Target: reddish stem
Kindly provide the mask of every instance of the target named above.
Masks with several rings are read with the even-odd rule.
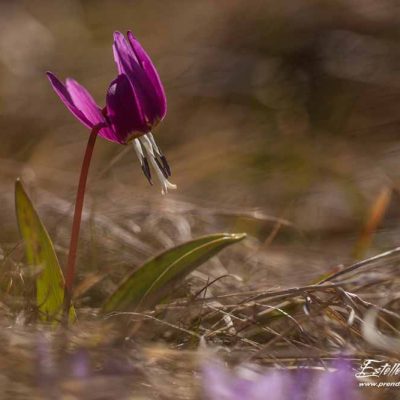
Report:
[[[82,164],[76,198],[72,228],[69,248],[68,261],[65,279],[64,294],[64,314],[65,320],[67,323],[72,298],[73,280],[74,282],[75,272],[76,258],[81,221],[84,200],[86,185],[90,164],[97,135],[102,126],[93,127],[89,137],[85,152],[84,158]]]

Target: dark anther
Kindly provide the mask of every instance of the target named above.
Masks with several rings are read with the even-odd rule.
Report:
[[[146,157],[143,157],[142,162],[142,163],[141,167],[144,174],[147,179],[151,185],[153,185],[151,177],[151,174],[149,165],[148,161]]]
[[[159,159],[155,157],[156,158],[154,158],[159,168],[162,172],[165,178],[168,179],[168,174],[167,170],[165,170],[164,166],[162,164]]]
[[[171,177],[171,170],[169,165],[167,161],[165,156],[163,155],[160,156],[164,169],[166,170],[166,171],[169,177],[170,175]]]

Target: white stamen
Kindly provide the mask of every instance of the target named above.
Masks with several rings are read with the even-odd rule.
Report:
[[[168,191],[168,189],[174,190],[178,187],[174,184],[170,183],[165,177],[155,160],[154,157],[149,157],[150,162],[152,166],[155,170],[162,187],[162,194],[165,195]]]
[[[162,193],[163,195],[167,193],[169,188],[172,190],[177,188],[177,186],[169,182],[165,177],[162,171],[157,163],[155,159],[156,158],[155,154],[153,150],[153,145],[150,139],[147,135],[145,135],[139,138],[140,142],[146,151],[149,157],[148,157],[153,168],[155,170],[162,187]]]
[[[143,161],[144,155],[142,148],[142,147],[139,140],[138,139],[134,139],[132,142],[132,144],[139,160],[141,164],[142,165],[143,165]]]
[[[161,156],[161,153],[159,149],[151,132],[150,132],[144,136],[148,137],[149,141],[150,141],[153,148],[157,154]]]

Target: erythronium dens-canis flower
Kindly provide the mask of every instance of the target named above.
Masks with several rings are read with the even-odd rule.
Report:
[[[126,38],[119,32],[114,33],[113,53],[119,75],[109,84],[106,95],[106,105],[102,110],[87,90],[75,80],[68,78],[64,84],[51,72],[46,73],[54,90],[72,114],[82,123],[90,129],[98,128],[98,136],[118,144],[132,144],[140,162],[144,174],[151,184],[152,182],[150,164],[161,184],[163,194],[169,190],[177,187],[167,180],[171,175],[170,167],[165,157],[156,143],[152,133],[153,128],[165,117],[167,109],[166,95],[157,71],[150,58],[130,30]]]
[[[71,113],[83,124],[91,130],[82,165],[76,198],[65,279],[64,304],[64,320],[67,324],[71,302],[79,235],[87,177],[97,135],[117,144],[132,144],[140,161],[142,169],[147,179],[152,183],[149,161],[162,185],[162,194],[177,187],[170,183],[168,179],[171,175],[170,168],[165,157],[157,145],[151,132],[154,127],[165,117],[167,108],[165,92],[156,69],[148,55],[131,32],[127,32],[127,38],[117,31],[114,35],[113,52],[119,75],[112,81],[107,90],[105,107],[101,109],[87,90],[73,79],[68,78],[64,84],[52,72],[47,72],[48,78],[54,90]]]

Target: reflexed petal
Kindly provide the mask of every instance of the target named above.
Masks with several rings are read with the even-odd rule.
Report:
[[[50,72],[46,72],[47,76],[54,90],[68,109],[69,109],[72,114],[85,125],[92,129],[93,125],[86,117],[75,105],[70,94],[65,86],[55,75]]]
[[[130,43],[138,61],[142,68],[146,73],[153,86],[156,93],[158,97],[160,108],[160,119],[164,118],[166,113],[167,109],[166,97],[164,89],[158,73],[152,61],[139,42],[135,37],[131,31],[128,31],[127,36]]]
[[[99,131],[98,135],[110,141],[120,143],[118,138],[110,127],[106,126],[109,125],[92,97],[85,88],[72,79],[68,79],[65,86],[55,75],[50,72],[46,73],[53,88],[62,101],[74,116],[86,126],[91,129],[98,124],[107,125]]]
[[[74,104],[85,116],[89,120],[93,126],[101,123],[105,123],[105,119],[100,109],[93,98],[86,89],[77,82],[70,78],[66,78],[66,88]]]
[[[140,136],[148,130],[147,124],[145,122],[135,93],[130,82],[126,76],[127,75],[119,75],[110,85],[107,92],[106,105],[107,103],[107,115],[111,125],[116,134],[119,138],[121,142],[125,143],[131,138]],[[131,134],[135,132],[139,133],[136,136]]]

